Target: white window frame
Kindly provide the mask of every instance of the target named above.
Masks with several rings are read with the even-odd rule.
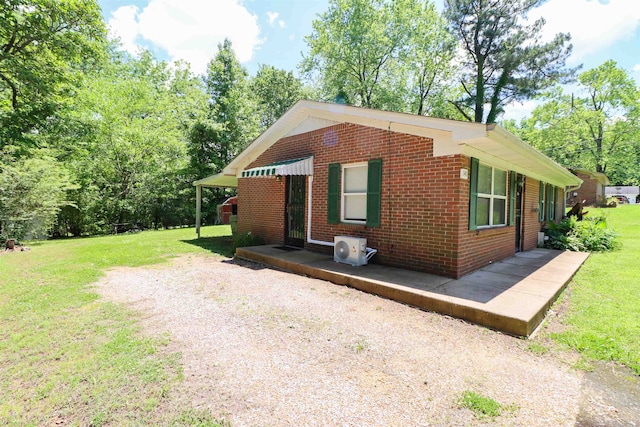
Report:
[[[491,194],[482,193],[478,190],[477,197],[478,199],[482,198],[489,199],[489,225],[477,225],[477,229],[483,229],[495,227],[502,227],[507,225],[508,217],[507,219],[508,197],[509,171],[494,167],[488,164],[482,163],[480,161],[478,168],[482,166],[491,168]],[[504,200],[504,223],[498,224],[493,224],[493,214],[494,200],[498,199]],[[505,173],[505,196],[495,194],[495,171],[497,170]],[[477,208],[476,210],[476,216],[477,214]]]
[[[350,168],[365,167],[368,176],[368,162],[360,162],[349,164],[341,165],[341,197],[340,216],[341,222],[345,223],[358,224],[366,224],[366,201],[368,187],[364,192],[355,192],[345,193],[345,181],[346,175],[345,170]],[[365,219],[359,220],[349,219],[345,218],[346,206],[346,199],[352,196],[362,196],[365,195]]]

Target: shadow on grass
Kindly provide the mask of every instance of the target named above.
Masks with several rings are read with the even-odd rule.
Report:
[[[215,237],[204,237],[187,240],[181,240],[181,242],[196,246],[217,254],[230,258],[234,256],[234,248],[232,236],[217,236]]]

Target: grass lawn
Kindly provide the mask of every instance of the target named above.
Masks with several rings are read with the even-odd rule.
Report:
[[[179,356],[157,351],[168,343],[168,339],[150,339],[138,333],[136,315],[121,307],[101,301],[86,285],[95,281],[109,268],[115,266],[137,266],[161,262],[172,256],[185,253],[211,253],[230,256],[232,246],[229,226],[203,227],[202,239],[196,239],[194,228],[163,231],[148,231],[136,234],[52,241],[30,244],[31,251],[2,254],[0,262],[0,425],[19,426],[62,425],[188,425],[211,426],[219,425],[210,415],[188,408],[174,408],[168,403],[172,388],[182,377]]]
[[[622,245],[620,250],[601,253],[592,253],[574,278],[569,303],[569,310],[562,322],[567,326],[565,331],[552,335],[556,340],[577,350],[589,359],[618,361],[632,368],[636,373],[640,373],[640,205],[623,205],[613,209],[600,210],[607,218],[607,223],[619,236],[619,240]],[[597,215],[599,210],[593,208],[589,215]]]
[[[231,239],[229,226],[204,227],[202,239],[196,239],[194,228],[32,243],[32,251],[0,255],[0,425],[19,426],[62,425],[119,425],[216,426],[221,425],[210,414],[172,403],[171,394],[181,379],[180,356],[161,349],[169,343],[169,338],[148,338],[139,333],[136,313],[98,299],[87,285],[97,280],[108,268],[116,266],[137,266],[162,262],[172,256],[187,253],[207,253],[213,256],[231,255]],[[604,211],[610,226],[619,233],[623,249],[613,252],[592,254],[574,278],[568,311],[563,318],[566,328],[552,337],[584,354],[586,358],[620,361],[640,373],[640,280],[638,264],[640,257],[640,206],[622,206]]]

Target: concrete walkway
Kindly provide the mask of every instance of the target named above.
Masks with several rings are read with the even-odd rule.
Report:
[[[519,253],[512,257],[496,263],[456,280],[440,276],[374,264],[358,267],[334,262],[332,256],[303,250],[285,250],[276,245],[241,248],[236,249],[236,257],[271,265],[297,273],[344,285],[421,308],[459,318],[518,336],[529,336],[541,322],[550,306],[589,255],[585,253],[540,249]]]

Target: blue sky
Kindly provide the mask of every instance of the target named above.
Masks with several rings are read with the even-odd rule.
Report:
[[[193,70],[200,73],[204,72],[207,63],[216,53],[218,44],[226,37],[231,40],[238,57],[252,75],[261,63],[294,71],[307,49],[303,38],[311,33],[311,24],[316,15],[327,9],[329,0],[99,0],[111,35],[120,37],[124,49],[134,53],[142,46],[151,50],[161,59],[172,60],[182,59],[190,63]],[[543,37],[549,39],[559,32],[571,32],[574,51],[568,62],[571,67],[582,63],[585,70],[598,66],[611,58],[632,74],[636,81],[640,82],[640,0],[549,0],[532,12],[530,18],[544,17],[547,22]],[[511,107],[511,114],[518,116],[532,108],[531,103]],[[442,0],[436,0],[436,6],[442,10]]]

